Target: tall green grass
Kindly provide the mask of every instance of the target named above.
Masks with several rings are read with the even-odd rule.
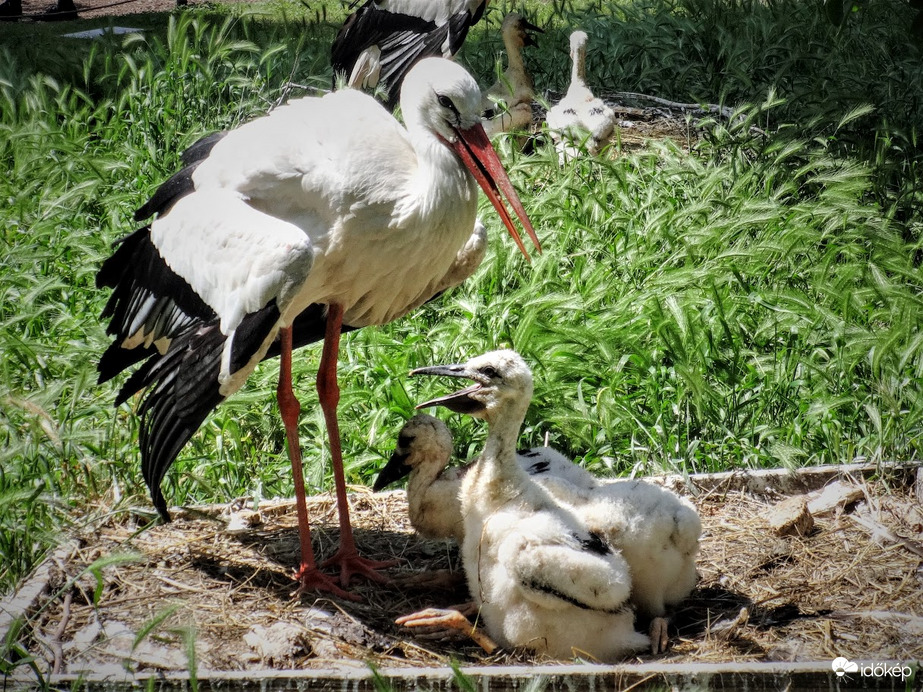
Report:
[[[406,371],[419,365],[460,360],[501,345],[518,348],[534,367],[537,390],[522,442],[550,442],[600,473],[693,471],[919,457],[923,427],[920,191],[917,134],[923,85],[910,67],[921,56],[906,34],[902,3],[867,6],[838,30],[812,4],[646,0],[629,4],[534,3],[549,30],[532,58],[538,85],[561,90],[567,78],[566,34],[577,22],[591,32],[590,82],[604,91],[646,91],[670,98],[741,104],[732,122],[712,122],[692,154],[664,141],[639,152],[573,161],[562,168],[545,141],[525,156],[503,138],[497,142],[546,249],[529,264],[519,256],[486,203],[482,211],[492,236],[491,252],[478,274],[463,286],[395,324],[347,335],[341,349],[341,418],[349,479],[366,484],[393,446],[395,432],[423,398],[452,384],[410,380]],[[307,16],[289,23],[233,16],[220,20],[186,12],[139,37],[83,47],[67,65],[26,68],[18,47],[0,61],[0,230],[3,247],[0,308],[0,584],[9,589],[69,526],[148,504],[138,470],[136,403],[112,409],[116,385],[95,385],[95,361],[108,342],[98,316],[107,296],[94,287],[94,274],[115,240],[135,227],[130,215],[177,165],[181,150],[205,132],[237,125],[306,87],[328,85],[327,50],[337,22]],[[291,493],[290,472],[274,398],[276,364],[261,366],[244,389],[216,412],[182,453],[164,488],[172,502],[222,501],[243,493],[271,496]],[[318,349],[306,349],[296,356],[295,378],[305,408],[301,427],[309,488],[329,488],[325,432],[313,389]],[[472,35],[462,57],[485,83],[492,81],[498,44],[495,30],[506,7],[500,2]],[[454,416],[451,422],[460,456],[477,451],[484,427]]]

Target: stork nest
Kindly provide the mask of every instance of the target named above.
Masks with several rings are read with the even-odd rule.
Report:
[[[65,543],[0,608],[0,618],[21,615],[24,623],[18,638],[21,653],[28,652],[44,673],[179,671],[188,669],[192,648],[200,672],[355,666],[403,667],[447,666],[451,660],[478,665],[547,663],[526,651],[503,651],[490,657],[469,640],[431,640],[393,623],[396,617],[427,607],[446,607],[469,600],[456,547],[452,543],[422,539],[410,528],[404,491],[374,494],[365,489],[352,489],[349,508],[360,553],[373,559],[397,560],[400,565],[388,571],[389,585],[361,582],[350,587],[362,602],[333,600],[317,594],[295,596],[291,572],[298,560],[298,532],[292,500],[189,508],[178,512],[174,522],[160,525],[141,512],[114,514]],[[850,499],[817,516],[805,535],[776,536],[766,519],[785,497],[769,486],[756,491],[730,480],[704,488],[686,485],[703,518],[698,586],[673,614],[671,646],[663,656],[640,655],[626,662],[830,661],[837,657],[909,661],[923,658],[923,507],[907,481],[900,488],[849,476]],[[329,495],[308,498],[316,555],[332,555],[338,543],[335,501]]]

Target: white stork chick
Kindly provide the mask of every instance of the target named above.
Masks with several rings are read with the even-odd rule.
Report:
[[[491,136],[497,133],[520,129],[527,129],[532,123],[532,103],[534,99],[533,81],[525,67],[522,54],[523,47],[535,45],[535,41],[530,32],[542,30],[522,17],[519,13],[512,12],[505,17],[501,26],[501,31],[507,58],[507,67],[500,77],[484,94],[482,106],[485,112],[483,123],[486,132]]]
[[[593,94],[587,85],[585,79],[585,67],[587,35],[584,31],[574,31],[570,38],[570,54],[572,62],[571,82],[565,95],[560,102],[549,110],[546,116],[546,122],[562,161],[568,157],[576,156],[579,151],[579,145],[585,142],[587,152],[595,156],[612,134],[615,124],[615,115],[611,108]]]
[[[114,340],[99,362],[100,382],[143,362],[122,387],[116,404],[144,389],[139,438],[144,479],[164,521],[170,518],[159,484],[184,445],[214,408],[240,388],[262,359],[281,356],[278,398],[293,469],[302,559],[296,575],[301,590],[324,589],[349,598],[315,563],[310,537],[297,428],[300,406],[292,390],[291,363],[293,348],[324,339],[316,386],[327,426],[341,531],[339,551],[324,564],[338,564],[343,587],[355,573],[382,581],[376,570],[387,565],[359,557],[350,525],[337,417],[337,356],[341,332],[398,319],[470,270],[483,244],[483,228],[477,224],[477,185],[481,186],[524,253],[524,247],[500,196],[501,190],[535,243],[534,230],[480,123],[480,90],[471,75],[452,61],[434,58],[419,61],[408,75],[401,96],[406,128],[371,97],[351,89],[297,100],[226,133],[203,138],[184,157],[185,168],[161,185],[135,218],[157,218],[123,239],[97,275],[97,285],[114,288],[103,313]]]
[[[462,558],[469,587],[489,635],[502,646],[524,647],[559,659],[582,655],[609,662],[650,645],[649,637],[633,631],[634,615],[626,602],[632,585],[626,561],[597,536],[583,528],[573,514],[562,507],[524,472],[516,458],[516,442],[532,393],[532,376],[521,357],[513,351],[496,351],[461,364],[417,369],[411,373],[469,378],[475,384],[456,393],[427,402],[421,406],[441,405],[486,420],[490,428],[483,452],[463,478],[460,494],[464,528]],[[402,618],[402,623],[412,626],[440,624],[424,610],[425,616]]]
[[[592,488],[581,487],[558,475],[545,474],[539,482],[561,504],[570,507],[583,525],[603,538],[615,549],[619,550],[631,569],[632,579],[631,601],[640,612],[651,618],[650,629],[652,653],[664,651],[668,643],[668,608],[677,604],[690,594],[697,580],[695,561],[699,547],[701,520],[693,505],[686,499],[656,484],[637,479],[600,481]]]
[[[488,0],[368,0],[348,17],[339,31],[331,47],[331,62],[334,74],[334,89],[338,75],[344,75],[351,85],[359,85],[371,89],[381,85],[385,89],[387,107],[392,111],[397,104],[402,82],[409,71],[418,60],[427,57],[453,58],[460,49],[471,26],[482,18]]]
[[[455,539],[460,545],[463,537],[463,526],[459,496],[459,491],[465,467],[448,467],[452,451],[452,437],[448,428],[442,421],[425,414],[418,414],[409,420],[401,429],[396,447],[387,464],[377,476],[373,489],[376,493],[409,473],[407,491],[409,518],[416,531],[424,537],[434,539]]]

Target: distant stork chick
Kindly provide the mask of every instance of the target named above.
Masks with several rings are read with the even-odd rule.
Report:
[[[427,57],[453,58],[460,49],[471,26],[482,18],[488,0],[366,0],[363,5],[348,17],[336,36],[331,49],[331,62],[334,73],[334,88],[338,76],[344,76],[350,85],[359,85],[371,89],[381,85],[387,93],[386,105],[390,111],[396,107],[402,83],[407,73],[418,60]]]
[[[528,128],[532,123],[532,103],[534,99],[533,81],[525,67],[521,50],[527,46],[535,46],[535,40],[530,32],[543,32],[540,28],[525,19],[515,11],[506,16],[501,26],[502,35],[507,57],[508,66],[497,81],[485,92],[483,101],[484,115],[483,124],[486,132],[491,136],[499,132]]]
[[[650,645],[648,637],[633,630],[634,615],[627,601],[631,586],[629,568],[622,556],[595,534],[586,530],[577,519],[534,482],[516,460],[516,442],[532,393],[532,375],[520,356],[513,351],[494,351],[462,364],[421,368],[411,373],[468,378],[474,384],[453,394],[427,402],[420,407],[439,405],[486,420],[489,428],[484,450],[463,478],[460,493],[464,530],[462,558],[470,591],[489,635],[502,646],[521,647],[558,658],[586,656],[609,662]],[[407,626],[458,625],[457,612],[450,616],[434,615],[432,610],[400,619]]]
[[[585,142],[586,150],[592,155],[596,155],[612,134],[615,123],[615,115],[611,108],[593,94],[587,85],[585,79],[585,67],[587,35],[584,31],[574,31],[570,38],[570,54],[572,61],[571,82],[565,95],[560,102],[550,109],[546,116],[546,122],[554,140],[561,160],[577,155],[581,143]]]

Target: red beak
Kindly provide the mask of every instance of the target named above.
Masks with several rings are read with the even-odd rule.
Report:
[[[451,145],[468,169],[473,175],[501,217],[511,236],[528,261],[529,256],[500,195],[501,190],[508,201],[540,254],[541,246],[533,227],[507,174],[481,124],[478,123],[466,130],[455,130],[457,138]]]

